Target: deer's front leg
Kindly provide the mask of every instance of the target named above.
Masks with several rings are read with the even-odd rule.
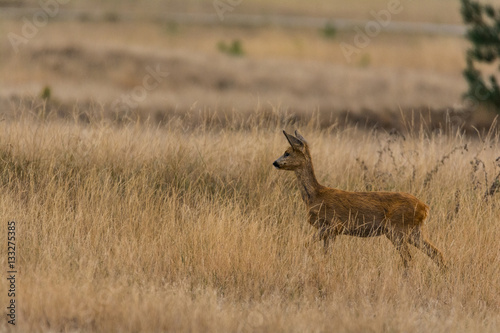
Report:
[[[310,256],[314,258],[315,256],[313,248],[314,244],[319,240],[318,233],[315,232],[313,235],[309,236],[307,240],[304,242],[304,246],[308,252]]]
[[[323,241],[324,252],[326,253],[328,250],[329,237],[330,237],[328,225],[324,219],[319,217],[319,214],[321,206],[315,206],[309,210],[309,215],[308,220],[311,225],[318,229],[317,233],[316,233],[307,241],[305,246],[310,254],[314,257],[313,252],[313,246],[315,242],[319,241]]]
[[[329,250],[329,243],[331,239],[332,243],[334,241],[336,237],[335,233],[333,233],[331,229],[326,227],[319,230],[319,234],[318,235],[319,239],[323,240],[323,250],[325,255],[328,254]]]
[[[328,232],[325,226],[323,226],[319,229],[318,234],[318,238],[319,240],[323,240],[323,248],[324,254],[327,254],[328,252],[329,238]]]
[[[310,254],[310,255],[314,257],[313,250],[313,245],[318,241],[323,241],[323,250],[326,255],[328,252],[329,241],[332,236],[329,232],[328,228],[324,225],[318,229],[318,230],[311,238],[306,241],[305,246]]]

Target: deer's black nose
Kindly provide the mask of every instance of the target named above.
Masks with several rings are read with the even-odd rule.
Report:
[[[273,164],[273,165],[275,168],[279,168],[279,166],[276,160]]]

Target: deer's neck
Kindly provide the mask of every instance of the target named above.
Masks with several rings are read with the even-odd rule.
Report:
[[[298,180],[299,186],[300,191],[303,199],[306,203],[306,204],[310,204],[314,199],[317,195],[320,188],[321,187],[316,178],[312,164],[312,163],[303,168],[297,169],[295,170],[295,174]]]

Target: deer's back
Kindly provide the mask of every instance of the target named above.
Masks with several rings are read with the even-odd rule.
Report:
[[[309,204],[310,220],[323,220],[323,223],[332,224],[339,223],[344,224],[349,223],[371,229],[385,228],[389,225],[399,227],[411,227],[421,225],[427,216],[428,212],[428,206],[411,194],[399,192],[352,192],[329,188],[324,187],[320,192],[318,196]]]

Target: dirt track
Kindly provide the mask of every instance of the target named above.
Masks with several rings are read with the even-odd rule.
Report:
[[[338,30],[347,30],[351,31],[354,27],[359,26],[363,27],[369,21],[365,20],[358,20],[343,18],[332,18],[309,16],[278,15],[278,14],[267,15],[237,14],[233,13],[220,17],[214,11],[210,13],[168,13],[148,12],[141,15],[142,20],[146,19],[154,21],[174,22],[182,24],[197,24],[218,25],[223,24],[227,25],[248,26],[260,27],[269,25],[273,26],[297,28],[314,28],[319,29],[323,28],[328,24],[333,26]],[[379,27],[383,32],[406,33],[416,33],[453,35],[460,36],[465,34],[465,28],[463,25],[451,24],[442,24],[426,22],[415,22],[391,21],[390,24]],[[99,20],[106,19],[106,14],[99,10],[77,10],[59,9],[57,16],[57,20],[71,20],[84,18],[88,20]],[[41,9],[36,7],[21,8],[17,7],[11,8],[3,8],[0,17],[12,19],[20,19],[23,17],[30,17]],[[120,20],[137,21],[137,15],[134,11],[126,12],[123,11],[115,18]]]

